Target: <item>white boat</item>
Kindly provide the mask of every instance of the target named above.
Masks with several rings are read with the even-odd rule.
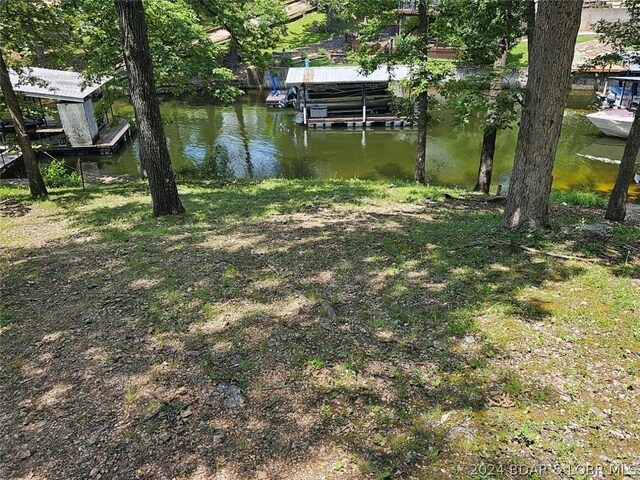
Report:
[[[610,108],[586,115],[590,122],[606,135],[621,138],[628,138],[632,123],[633,123],[635,112],[625,109]]]
[[[610,77],[605,84],[603,92],[599,96],[603,103],[600,111],[585,115],[591,122],[606,135],[621,138],[628,138],[629,134],[640,99],[639,91],[640,77],[632,76],[621,76],[619,77]]]

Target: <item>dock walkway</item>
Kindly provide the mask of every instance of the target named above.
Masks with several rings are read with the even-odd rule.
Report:
[[[308,118],[307,123],[308,127],[317,129],[320,128],[345,127],[350,128],[363,128],[376,126],[395,127],[409,127],[414,124],[410,121],[393,116],[373,115],[367,117],[363,123],[362,116],[313,118]]]

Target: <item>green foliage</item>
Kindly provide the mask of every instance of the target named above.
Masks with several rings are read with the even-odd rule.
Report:
[[[551,201],[555,203],[565,203],[569,205],[598,208],[605,208],[607,204],[607,199],[594,193],[576,190],[568,192],[553,190],[551,193]]]
[[[524,94],[524,89],[520,87],[503,87],[493,98],[490,94],[491,85],[497,75],[501,77],[501,72],[485,71],[480,73],[466,76],[462,78],[449,80],[442,88],[442,93],[448,106],[452,111],[454,124],[461,125],[469,124],[472,118],[481,118],[488,121],[490,114],[493,128],[502,129],[511,127],[518,117],[519,113],[518,106]]]
[[[68,187],[77,187],[81,185],[81,178],[79,174],[72,170],[61,160],[53,160],[48,164],[40,169],[46,185],[51,188]]]
[[[244,60],[250,63],[263,66],[269,62],[270,57],[265,51],[276,46],[286,32],[287,17],[282,3],[278,0],[189,0],[194,8],[207,22],[213,25],[219,25],[231,33],[231,46],[237,48]]]
[[[504,41],[509,49],[513,47],[525,33],[525,3],[521,0],[442,0],[438,7],[438,15],[434,21],[433,30],[438,39],[445,44],[460,48],[461,60],[477,65],[491,65],[501,54],[499,40]]]
[[[230,85],[234,75],[229,69],[221,67],[218,59],[223,52],[222,47],[212,44],[196,13],[185,0],[145,0],[145,8],[150,49],[158,89],[176,94],[198,91],[205,91],[226,102],[238,95],[239,91]],[[123,64],[117,18],[113,2],[105,2],[101,0],[63,0],[60,4],[69,18],[75,49],[72,67],[83,71],[92,76],[114,75],[117,88],[123,88],[125,78],[115,75],[118,66]]]
[[[66,23],[68,19],[59,2],[46,2],[39,0],[0,0],[0,47],[5,54],[5,60],[10,68],[25,66],[55,67],[68,55],[69,33]]]
[[[374,70],[381,65],[394,65],[403,64],[412,65],[411,74],[409,79],[405,81],[405,86],[410,88],[413,100],[421,93],[429,92],[430,106],[435,105],[433,101],[436,90],[444,79],[452,73],[450,62],[439,60],[429,59],[426,53],[432,40],[432,36],[428,24],[431,20],[431,14],[426,21],[428,27],[422,32],[418,17],[408,17],[403,28],[404,34],[397,37],[393,51],[386,49],[380,50],[375,42],[366,43],[374,39],[390,25],[400,23],[400,17],[397,11],[397,1],[375,1],[355,0],[347,4],[351,15],[357,18],[367,18],[360,24],[361,32],[362,48],[353,54],[349,59],[360,64],[366,73]],[[397,101],[393,106],[397,114],[410,119],[415,119],[417,112],[405,101]],[[427,4],[426,0],[418,2],[425,9]]]

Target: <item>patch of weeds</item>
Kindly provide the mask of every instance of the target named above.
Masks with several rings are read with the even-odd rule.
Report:
[[[17,323],[18,322],[18,318],[15,314],[0,306],[0,328],[2,328],[11,324]]]
[[[145,429],[148,434],[153,434],[157,432],[160,428],[162,424],[162,421],[156,418],[154,418],[147,422]]]
[[[9,363],[5,366],[9,372],[16,372],[23,368],[28,362],[29,361],[25,358],[19,358]]]
[[[323,404],[320,408],[320,416],[323,423],[327,423],[331,420],[332,416],[332,408],[331,406],[327,404]]]
[[[503,374],[499,382],[501,385],[502,391],[507,394],[512,396],[516,396],[522,393],[524,389],[524,387],[521,382],[514,373],[511,372]]]
[[[321,369],[325,366],[325,364],[324,360],[318,357],[310,358],[307,362],[307,368],[311,371],[317,371]]]
[[[515,442],[526,446],[530,446],[534,445],[538,438],[539,434],[537,426],[531,422],[525,421],[524,423],[515,429],[510,433],[510,439]]]
[[[135,389],[132,385],[129,385],[126,390],[124,397],[124,403],[127,405],[132,405],[137,401],[138,395]]]

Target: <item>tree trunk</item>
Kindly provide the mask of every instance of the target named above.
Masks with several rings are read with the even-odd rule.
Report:
[[[428,107],[428,91],[424,90],[418,94],[418,117],[417,121],[418,135],[415,169],[415,180],[417,183],[426,184],[426,168],[427,146]],[[428,42],[427,37],[429,24],[427,0],[420,0],[418,6],[419,21],[418,30],[418,34],[424,41],[425,49],[424,53],[425,57],[425,61],[427,61],[428,47]]]
[[[154,216],[185,213],[179,197],[161,120],[159,105],[156,95],[156,89],[151,58],[149,50],[146,24],[143,4],[141,0],[114,0],[118,15],[124,58],[129,77],[130,92],[138,126],[142,164],[146,169],[149,181]]]
[[[522,112],[514,162],[514,167],[506,206],[501,225],[508,230],[533,230],[548,226],[548,206],[552,180],[552,174],[562,123],[565,104],[571,81],[571,67],[582,8],[582,0],[547,0],[539,3],[536,18],[535,37],[539,40],[534,42],[530,59],[526,98]]]
[[[230,44],[228,56],[229,62],[229,68],[233,69],[237,68],[237,67],[240,62],[239,54],[239,50],[237,42],[232,38]]]
[[[491,183],[494,155],[496,146],[497,128],[494,126],[486,125],[484,130],[482,148],[478,173],[477,181],[473,191],[481,191],[488,195]]]
[[[527,44],[528,56],[530,60],[532,56],[532,50],[535,39],[535,31],[536,9],[536,0],[526,0],[526,20],[527,26],[526,30],[527,38]]]
[[[22,153],[29,184],[30,192],[33,197],[46,197],[48,193],[38,165],[37,159],[30,140],[16,94],[11,83],[8,68],[5,62],[3,52],[0,50],[0,88],[4,97],[4,101],[9,112],[15,129],[18,145]]]
[[[640,113],[636,113],[625,148],[614,188],[612,192],[609,200],[605,218],[617,222],[623,222],[626,215],[626,205],[628,188],[633,180],[635,169],[635,164],[640,148]]]
[[[508,50],[508,41],[504,38],[500,38],[497,43],[501,53],[494,63],[494,77],[491,83],[489,94],[489,98],[491,103],[491,107],[487,114],[484,130],[480,162],[476,184],[474,188],[475,191],[481,191],[488,195],[490,189],[498,126],[497,127],[498,116],[496,101],[502,89],[502,79],[503,71],[506,65]]]

